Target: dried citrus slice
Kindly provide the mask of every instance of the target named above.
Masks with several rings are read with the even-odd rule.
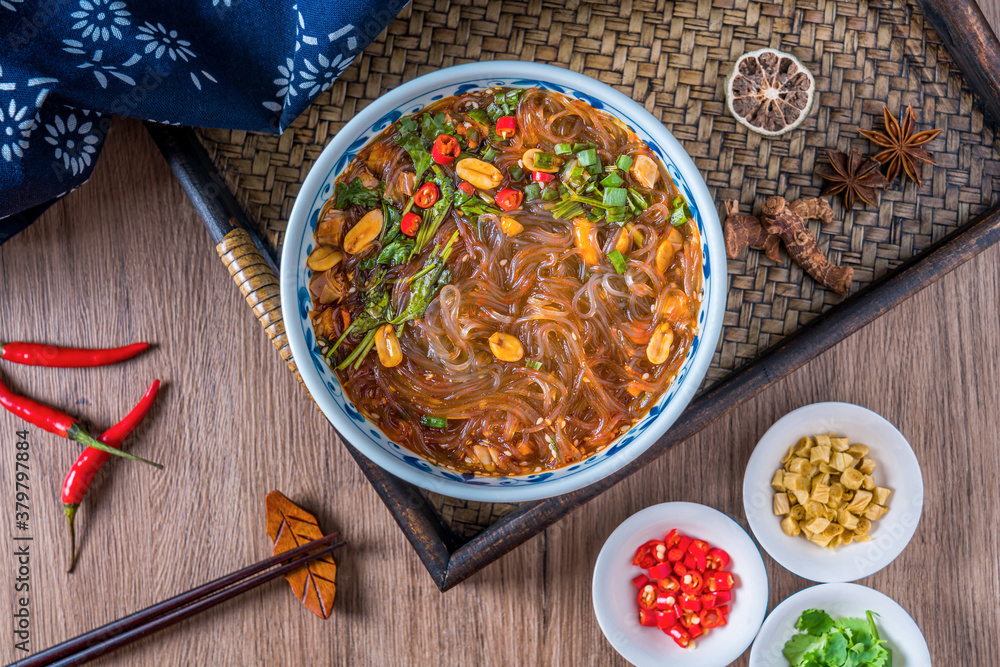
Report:
[[[811,73],[792,55],[768,47],[741,55],[726,83],[727,106],[737,121],[751,130],[767,136],[777,136],[787,133],[799,126],[809,114],[813,103],[815,88],[815,81]]]

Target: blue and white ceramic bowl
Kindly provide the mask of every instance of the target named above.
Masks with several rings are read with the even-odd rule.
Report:
[[[688,404],[705,375],[718,340],[723,317],[727,283],[724,244],[721,226],[706,184],[688,154],[664,126],[637,103],[608,86],[583,75],[549,65],[506,61],[460,65],[422,76],[391,91],[357,114],[329,143],[309,173],[296,200],[287,228],[281,260],[281,303],[289,342],[303,381],[324,414],[344,438],[383,469],[417,486],[451,497],[488,502],[518,502],[565,494],[600,480],[631,462],[660,438]],[[405,114],[413,113],[444,97],[496,86],[550,89],[584,101],[624,121],[656,153],[687,200],[701,233],[705,289],[698,320],[699,331],[673,385],[641,421],[603,450],[582,461],[561,469],[514,477],[490,477],[459,473],[437,466],[387,438],[373,423],[367,422],[346,397],[338,379],[321,358],[310,319],[309,270],[305,261],[314,246],[313,233],[322,206],[334,191],[335,180],[366,143]]]

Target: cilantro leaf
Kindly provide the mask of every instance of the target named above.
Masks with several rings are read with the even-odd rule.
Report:
[[[826,641],[823,649],[820,655],[821,663],[833,667],[842,667],[847,659],[848,643],[847,637],[840,630],[833,630],[826,635]]]
[[[380,186],[373,189],[369,189],[364,186],[359,178],[356,178],[347,184],[338,183],[335,192],[335,208],[342,209],[355,204],[367,208],[373,208],[380,206],[382,195]]]
[[[433,163],[431,155],[425,144],[420,132],[420,127],[414,119],[408,116],[399,121],[399,133],[395,138],[396,143],[402,147],[407,152],[414,164],[416,183],[419,183],[422,175]]]
[[[800,617],[795,625],[796,629],[806,632],[813,635],[822,635],[833,629],[834,625],[834,621],[826,611],[813,609],[805,611]]]
[[[432,114],[426,113],[421,118],[421,131],[422,137],[425,142],[432,143],[440,134],[448,134],[458,137],[457,133],[453,125],[444,113]]]
[[[804,667],[809,656],[814,654],[824,646],[825,642],[824,637],[808,634],[797,634],[787,641],[782,651],[785,657],[793,667]]]
[[[875,640],[871,633],[871,627],[866,619],[858,618],[843,618],[836,621],[836,626],[841,629],[846,631],[852,642],[857,643],[864,641],[864,638],[869,638],[873,644]]]

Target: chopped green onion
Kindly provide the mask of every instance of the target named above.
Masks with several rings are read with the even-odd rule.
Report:
[[[468,114],[472,119],[479,123],[483,124],[487,124],[489,120],[487,113],[481,109],[476,108],[469,111]]]
[[[486,112],[489,117],[491,121],[495,122],[500,116],[504,115],[504,110],[494,102],[487,106]]]
[[[606,173],[614,173],[618,171],[618,169],[616,165],[615,164],[612,164],[604,166],[603,171]]]
[[[524,172],[522,168],[515,164],[509,168],[508,172],[512,180],[517,181],[521,180],[524,176]]]
[[[621,252],[616,249],[608,253],[608,257],[618,274],[624,274],[626,270],[626,262],[625,258]]]
[[[550,153],[539,152],[534,154],[533,162],[535,167],[539,169],[548,169],[553,167],[554,163],[554,155]]]
[[[684,206],[671,210],[670,218],[669,220],[671,225],[678,227],[684,225],[688,218]]]
[[[587,167],[599,162],[596,149],[590,148],[581,151],[577,154],[580,165]]]
[[[625,181],[618,175],[613,173],[606,177],[601,181],[601,185],[611,188],[619,188]]]
[[[616,207],[607,209],[607,222],[623,223],[626,217],[625,207]]]
[[[542,366],[541,362],[537,360],[526,360],[525,366],[534,370],[541,370]]]
[[[548,187],[550,188],[544,188],[541,193],[541,199],[545,201],[552,201],[559,198],[559,192],[554,188]]]
[[[635,160],[630,156],[626,155],[622,155],[617,158],[616,163],[618,168],[624,171],[628,171],[632,166]]]
[[[525,200],[530,201],[539,199],[541,195],[541,187],[536,183],[531,183],[525,187],[523,191]]]
[[[641,210],[646,210],[649,206],[648,202],[643,195],[642,195],[633,188],[629,188],[629,194],[630,198],[637,208]]]
[[[443,429],[447,427],[447,418],[443,417],[439,417],[425,415],[421,417],[421,424],[427,427]]]
[[[587,149],[593,147],[593,145],[589,143],[575,143],[572,148],[573,152],[579,152]]]
[[[603,173],[603,168],[599,156],[596,162],[586,167],[587,171],[592,175],[597,176]]]
[[[685,205],[685,201],[682,196],[678,195],[672,200],[671,205],[671,209],[673,210],[681,208]]]
[[[564,184],[560,183],[557,189],[560,195],[562,195],[566,194],[569,190],[569,188]]]
[[[475,128],[469,128],[466,134],[466,139],[470,145],[477,144],[479,143],[481,136],[479,131]]]
[[[482,155],[480,159],[487,162],[492,162],[500,152],[495,149],[491,145]]]
[[[627,192],[624,188],[616,187],[609,187],[604,191],[602,203],[605,207],[612,207],[625,206],[627,203]]]
[[[605,210],[601,208],[594,208],[585,216],[592,222],[597,222],[603,219],[605,214]]]
[[[562,143],[555,145],[554,150],[556,155],[570,155],[573,151],[571,144],[567,143]]]

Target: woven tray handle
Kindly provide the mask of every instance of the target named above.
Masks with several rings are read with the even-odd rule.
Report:
[[[302,381],[292,356],[285,330],[280,302],[279,281],[271,267],[259,251],[250,235],[244,229],[236,228],[226,234],[216,247],[217,252],[266,334],[298,381]]]

